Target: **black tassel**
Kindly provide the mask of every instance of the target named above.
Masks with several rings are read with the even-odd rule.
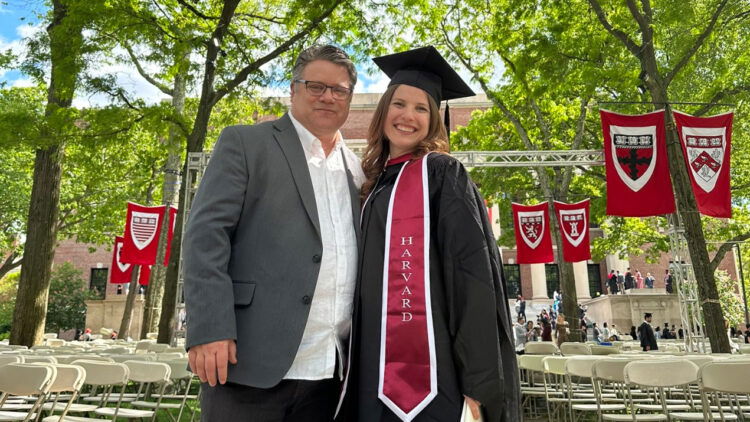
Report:
[[[450,115],[448,102],[446,101],[445,111],[444,118],[444,122],[446,129],[448,140],[448,147],[450,151]]]

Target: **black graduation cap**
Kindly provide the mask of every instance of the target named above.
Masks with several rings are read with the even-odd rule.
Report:
[[[391,79],[389,86],[396,84],[405,84],[419,88],[427,92],[439,105],[441,101],[466,97],[476,95],[432,45],[408,51],[375,58],[373,60]]]
[[[475,95],[473,91],[432,45],[403,52],[375,58],[373,60],[379,68],[391,78],[389,85],[403,84],[422,89],[435,100],[439,108],[441,100],[448,100],[462,98]],[[446,102],[445,118],[444,119],[447,132],[450,133],[449,107]]]
[[[650,313],[645,313],[644,315],[644,319],[647,318],[652,317],[652,314]]]

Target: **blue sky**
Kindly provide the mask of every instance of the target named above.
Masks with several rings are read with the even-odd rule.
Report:
[[[42,0],[7,0],[0,2],[0,50],[4,51],[10,48],[15,50],[21,47],[20,41],[24,33],[33,29],[33,25],[38,23],[36,15],[44,6]],[[0,81],[8,82],[8,85],[25,83],[25,79],[22,74],[16,71],[6,71],[0,70]]]

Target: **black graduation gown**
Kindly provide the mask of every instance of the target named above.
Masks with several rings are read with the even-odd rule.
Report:
[[[430,207],[430,283],[439,393],[413,421],[459,421],[464,394],[482,403],[486,421],[520,421],[520,389],[507,298],[502,280],[502,267],[498,251],[488,220],[484,201],[462,165],[452,157],[442,154],[431,154],[427,157]],[[354,311],[351,367],[344,404],[339,419],[362,422],[399,420],[378,398],[383,263],[385,243],[385,229],[388,204],[402,162],[386,168],[363,211],[361,256]]]
[[[649,346],[650,350],[658,350],[658,345],[654,333],[653,329],[650,324],[644,321],[641,325],[639,329],[639,334],[641,346],[643,349],[643,351],[646,351],[646,346]]]

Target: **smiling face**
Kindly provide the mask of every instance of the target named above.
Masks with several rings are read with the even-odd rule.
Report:
[[[419,142],[426,138],[430,127],[430,107],[427,94],[421,89],[406,85],[401,85],[396,89],[389,105],[383,128],[384,133],[389,142],[390,156],[394,158],[414,151]]]
[[[294,118],[298,121],[314,135],[322,141],[331,140],[348,117],[351,95],[346,100],[339,100],[333,97],[331,89],[326,89],[322,95],[316,96],[310,94],[306,88],[305,84],[293,82],[291,86],[291,112]],[[303,80],[319,82],[329,86],[339,86],[347,88],[352,88],[349,75],[345,67],[326,60],[316,60],[309,63],[304,69],[301,75]]]

